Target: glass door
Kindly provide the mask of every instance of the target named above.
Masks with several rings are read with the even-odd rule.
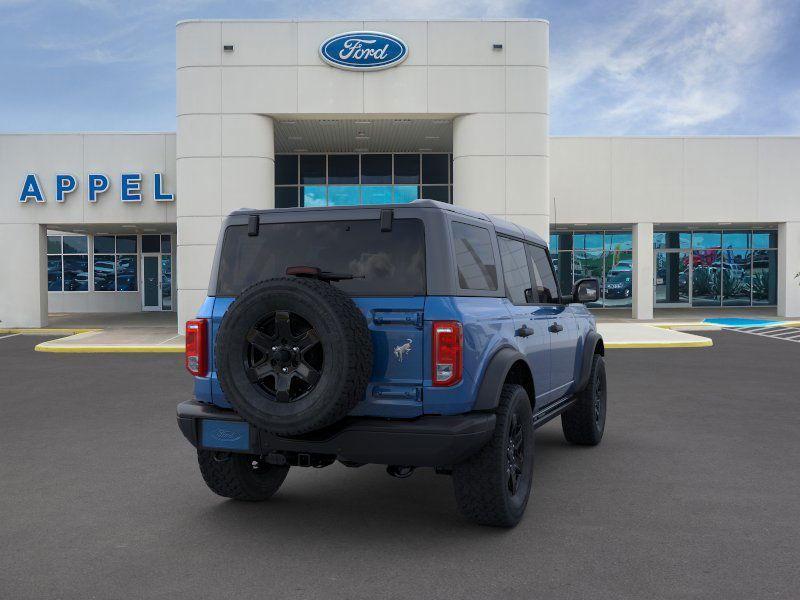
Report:
[[[161,254],[161,290],[162,310],[172,310],[172,287],[171,283],[172,279],[172,256],[169,254]]]
[[[142,297],[142,307],[143,311],[158,311],[162,310],[161,254],[153,254],[151,255],[142,255],[142,272],[143,276]]]
[[[658,307],[688,307],[690,303],[692,280],[692,271],[689,251],[655,251],[654,256],[655,302]]]

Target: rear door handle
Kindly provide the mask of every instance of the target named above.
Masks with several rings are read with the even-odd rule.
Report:
[[[555,322],[553,322],[548,328],[549,331],[553,333],[557,333],[563,331],[564,328],[559,323]]]
[[[518,337],[522,337],[524,338],[534,334],[534,330],[528,327],[527,325],[523,324],[514,334]]]

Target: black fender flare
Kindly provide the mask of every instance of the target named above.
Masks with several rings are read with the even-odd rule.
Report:
[[[517,361],[521,360],[528,364],[525,356],[513,347],[504,346],[495,353],[490,360],[484,372],[482,381],[479,387],[473,410],[494,410],[498,405],[503,384],[511,368]],[[531,397],[531,402],[535,401]]]
[[[599,354],[604,357],[604,343],[601,335],[595,331],[589,331],[583,345],[579,377],[575,386],[575,391],[580,392],[586,387],[591,370],[594,354]]]

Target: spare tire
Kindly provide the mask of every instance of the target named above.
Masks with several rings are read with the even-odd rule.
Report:
[[[237,413],[254,426],[276,434],[295,435],[323,428],[340,420],[363,398],[372,368],[372,348],[371,337],[363,314],[349,297],[329,283],[310,278],[286,277],[266,280],[245,289],[228,308],[216,336],[215,361],[218,380],[228,400]]]

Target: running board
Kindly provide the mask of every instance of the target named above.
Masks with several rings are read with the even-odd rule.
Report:
[[[533,420],[534,428],[540,427],[563,412],[575,402],[576,398],[575,396],[570,396],[561,399],[553,403],[548,405],[533,415]]]

